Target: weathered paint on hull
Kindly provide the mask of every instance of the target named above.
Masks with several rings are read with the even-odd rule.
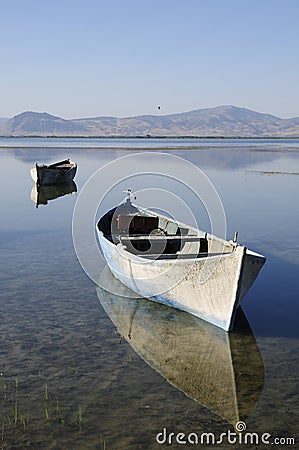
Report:
[[[71,182],[74,178],[77,170],[77,166],[67,170],[59,169],[51,169],[51,168],[35,166],[30,171],[31,176],[34,181],[39,185],[45,185],[56,184],[67,183]]]
[[[227,331],[231,330],[234,325],[235,315],[240,301],[256,278],[265,261],[265,257],[246,250],[244,246],[238,246],[231,253],[194,259],[180,259],[175,262],[167,260],[144,261],[144,259],[134,255],[129,255],[121,245],[115,245],[106,239],[101,232],[98,232],[99,241],[105,258],[114,276],[127,286],[131,290],[149,299],[181,309],[209,322]],[[210,274],[201,284],[200,279],[203,272],[208,273],[210,269]]]

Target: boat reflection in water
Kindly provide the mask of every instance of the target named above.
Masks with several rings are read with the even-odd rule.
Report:
[[[239,307],[238,311],[234,333],[229,333],[190,314],[141,298],[136,298],[136,294],[129,290],[113,276],[107,266],[102,273],[100,283],[102,287],[97,288],[98,297],[104,309],[116,327],[119,334],[124,337],[138,355],[170,383],[190,397],[234,425],[249,416],[263,388],[264,378],[264,366],[257,344],[246,317]]]
[[[58,184],[44,185],[40,186],[35,183],[31,191],[31,200],[35,203],[37,208],[40,205],[47,205],[48,201],[56,199],[63,196],[77,192],[77,187],[75,181],[70,181],[72,182]]]

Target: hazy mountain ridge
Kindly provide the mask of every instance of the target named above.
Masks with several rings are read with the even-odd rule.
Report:
[[[55,136],[58,135],[71,135],[76,134],[81,131],[80,127],[68,120],[45,113],[39,113],[28,111],[29,112],[24,112],[15,116],[0,126],[0,134],[4,135],[17,136],[36,135],[40,136],[49,135]],[[87,130],[82,128],[82,132]]]
[[[210,108],[198,109],[187,112],[165,115],[144,115],[122,118],[107,116],[103,116],[91,118],[65,119],[45,113],[29,112],[23,112],[0,124],[0,135],[5,136],[100,136],[104,137],[119,136],[192,136],[251,137],[266,137],[270,136],[277,137],[299,137],[299,117],[284,119],[271,115],[229,105]]]

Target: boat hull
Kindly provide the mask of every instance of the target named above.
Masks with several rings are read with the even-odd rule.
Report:
[[[174,262],[170,260],[162,260],[146,261],[142,258],[128,253],[121,244],[116,245],[106,239],[102,232],[98,231],[99,242],[105,259],[114,276],[130,289],[143,297],[186,311],[227,331],[232,330],[237,309],[242,298],[256,278],[265,261],[264,257],[248,250],[244,247],[239,245],[230,253],[193,259],[180,259]]]
[[[47,166],[43,166],[35,165],[30,171],[31,176],[34,181],[39,185],[45,185],[66,183],[70,183],[74,178],[76,174],[77,169],[76,165],[67,169],[56,168],[52,168]]]

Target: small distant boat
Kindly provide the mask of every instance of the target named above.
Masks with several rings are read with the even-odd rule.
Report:
[[[131,203],[130,192],[124,203],[107,212],[98,222],[96,228],[100,246],[104,257],[113,275],[130,289],[143,297],[181,309],[209,322],[227,331],[233,330],[236,313],[241,300],[253,283],[266,260],[264,256],[254,252],[237,243],[235,235],[234,241],[228,241],[150,210]]]
[[[47,205],[49,201],[54,200],[60,197],[77,192],[77,187],[74,181],[70,181],[72,182],[66,183],[46,185],[39,186],[35,183],[31,191],[31,200],[35,203],[37,208],[40,205]]]
[[[40,186],[43,185],[67,183],[71,182],[74,178],[77,170],[77,164],[69,159],[67,159],[50,165],[40,164],[36,164],[30,171],[31,176],[35,183]]]

